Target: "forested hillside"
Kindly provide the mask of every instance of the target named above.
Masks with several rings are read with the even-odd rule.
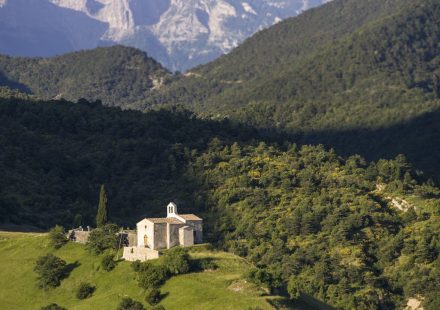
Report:
[[[144,113],[133,111],[121,112],[120,108],[106,109],[99,103],[94,103],[83,100],[78,103],[63,101],[33,102],[13,98],[0,100],[0,143],[1,147],[0,164],[2,175],[0,179],[1,222],[24,223],[44,227],[48,227],[58,222],[66,224],[93,223],[99,185],[104,183],[111,196],[109,208],[112,220],[129,225],[140,216],[150,214],[163,215],[165,205],[171,200],[188,197],[193,182],[184,174],[185,163],[199,152],[204,150],[215,136],[225,141],[250,141],[260,136],[257,131],[241,126],[233,126],[226,122],[213,122],[197,119],[188,111],[164,111]],[[193,204],[182,206],[194,208]]]
[[[381,0],[360,1],[354,0],[337,0],[276,25],[259,33],[229,54],[209,64],[197,68],[184,75],[171,75],[140,51],[119,46],[71,54],[51,59],[0,58],[1,84],[45,98],[61,97],[74,100],[84,97],[93,100],[100,99],[104,104],[137,109],[145,111],[155,107],[181,105],[201,116],[209,118],[227,118],[256,127],[290,132],[301,143],[322,143],[345,155],[358,153],[370,160],[393,157],[403,152],[414,165],[440,181],[440,153],[436,141],[440,135],[437,119],[439,114],[440,75],[438,50],[440,10],[437,1]]]
[[[293,133],[305,143],[322,143],[334,147],[343,154],[359,153],[372,161],[384,157],[391,158],[402,152],[419,168],[439,178],[440,153],[434,141],[439,138],[439,128],[436,121],[440,104],[440,74],[438,46],[440,35],[440,4],[436,1],[358,1],[342,0],[329,4],[277,25],[255,36],[230,54],[212,63],[197,69],[157,92],[153,92],[145,107],[158,105],[182,104],[207,117],[220,118],[225,117],[262,128],[275,128]],[[398,134],[403,127],[406,135]]]
[[[123,107],[127,104],[139,101],[145,98],[152,89],[161,87],[171,77],[170,73],[154,60],[141,51],[133,48],[117,46],[72,53],[52,58],[27,58],[0,56],[0,86],[4,86],[37,96],[43,99],[63,98],[70,100],[76,100],[83,98],[90,100],[102,100],[107,105],[117,105]]]
[[[402,154],[394,160],[369,163],[358,155],[345,159],[321,146],[297,146],[287,137],[267,135],[250,128],[214,121],[200,120],[188,111],[162,111],[143,113],[104,107],[84,100],[76,103],[62,101],[32,102],[11,98],[0,102],[0,133],[2,149],[0,160],[0,206],[2,223],[27,224],[47,227],[58,223],[67,226],[93,224],[100,184],[105,184],[108,192],[110,220],[125,226],[132,226],[142,216],[163,215],[163,208],[170,199],[176,201],[184,212],[199,213],[205,220],[205,233],[208,241],[249,259],[256,267],[247,276],[249,280],[278,292],[285,292],[295,298],[302,294],[311,295],[333,306],[346,309],[394,308],[403,305],[409,297],[424,298],[426,309],[435,309],[439,302],[439,230],[440,190],[413,169]]]

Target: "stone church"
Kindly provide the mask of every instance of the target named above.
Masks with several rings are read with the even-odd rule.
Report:
[[[145,218],[137,223],[137,246],[124,248],[124,258],[131,261],[136,260],[145,260],[157,258],[159,254],[158,250],[163,249],[168,249],[175,246],[189,246],[203,242],[203,220],[194,214],[178,214],[176,203],[170,202],[167,206],[167,217],[163,218]]]

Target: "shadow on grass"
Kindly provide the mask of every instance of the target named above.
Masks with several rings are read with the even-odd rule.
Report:
[[[284,309],[307,310],[333,310],[336,309],[315,298],[309,295],[305,294],[301,294],[300,300],[293,301],[286,297],[282,297],[273,299],[267,299],[267,302],[271,304],[275,309]]]
[[[161,291],[160,297],[160,301],[161,301],[167,297],[170,293],[168,292],[164,292],[162,293]]]
[[[208,258],[203,258],[191,259],[190,264],[190,271],[193,272],[201,272],[209,270],[214,270],[218,269],[218,265],[215,263],[215,259],[210,257],[206,257]]]
[[[67,264],[64,269],[63,276],[62,275],[61,280],[68,278],[73,270],[81,265],[79,262],[80,261],[75,261],[75,262]]]

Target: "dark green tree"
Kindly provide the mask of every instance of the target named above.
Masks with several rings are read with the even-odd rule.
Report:
[[[60,248],[68,241],[65,230],[62,226],[57,225],[49,231],[49,235],[50,243],[53,248],[58,249]]]
[[[78,288],[76,293],[76,297],[79,299],[85,299],[91,296],[95,290],[95,288],[94,286],[90,284],[85,282],[81,282]]]
[[[114,224],[107,224],[99,228],[92,230],[87,241],[86,246],[88,250],[94,254],[99,254],[103,253],[106,249],[116,249],[118,245],[118,241],[117,232],[119,231],[119,227]]]
[[[65,276],[66,272],[66,262],[60,258],[52,254],[47,254],[49,255],[42,256],[38,258],[35,265],[34,270],[38,275],[38,287],[44,289],[53,288],[59,286],[63,277]]]
[[[188,272],[190,268],[189,260],[189,256],[187,250],[183,248],[177,247],[167,251],[164,255],[164,264],[167,268],[170,273],[173,274],[183,274]]]
[[[145,308],[141,303],[130,298],[123,298],[119,304],[117,308],[117,310],[145,310]]]
[[[104,184],[102,184],[100,188],[99,202],[98,209],[96,217],[96,223],[98,228],[102,227],[103,226],[107,223],[107,197]]]
[[[167,280],[168,276],[168,271],[166,267],[149,264],[144,264],[138,276],[138,283],[141,288],[148,289],[156,288],[163,284]]]
[[[102,266],[104,270],[109,272],[115,268],[116,267],[116,263],[114,259],[114,255],[112,254],[107,254],[102,258],[101,265]]]
[[[161,299],[161,294],[160,290],[156,288],[153,288],[147,291],[146,299],[147,303],[151,305],[155,305],[159,303]]]

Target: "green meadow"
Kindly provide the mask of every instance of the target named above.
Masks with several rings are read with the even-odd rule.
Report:
[[[0,303],[3,309],[37,309],[53,302],[68,309],[115,309],[123,297],[130,297],[141,302],[149,309],[145,301],[145,291],[138,287],[134,272],[131,267],[129,262],[121,261],[113,271],[109,272],[103,271],[100,265],[101,256],[93,256],[88,253],[83,245],[70,242],[59,250],[53,250],[49,245],[47,235],[39,233],[20,233],[0,232],[0,250],[2,254],[0,269]],[[192,258],[211,258],[216,264],[219,269],[176,276],[170,279],[161,287],[161,291],[165,296],[160,304],[167,309],[223,309],[227,304],[229,309],[273,309],[281,306],[273,306],[283,302],[281,297],[268,296],[264,290],[244,280],[242,275],[251,267],[246,261],[232,254],[210,250],[205,247],[194,247],[190,253]],[[71,270],[69,276],[63,280],[59,287],[46,291],[36,288],[36,275],[33,270],[37,257],[50,253],[62,258],[68,263]],[[88,282],[97,287],[92,297],[84,300],[77,299],[75,295],[78,285],[83,281]]]

